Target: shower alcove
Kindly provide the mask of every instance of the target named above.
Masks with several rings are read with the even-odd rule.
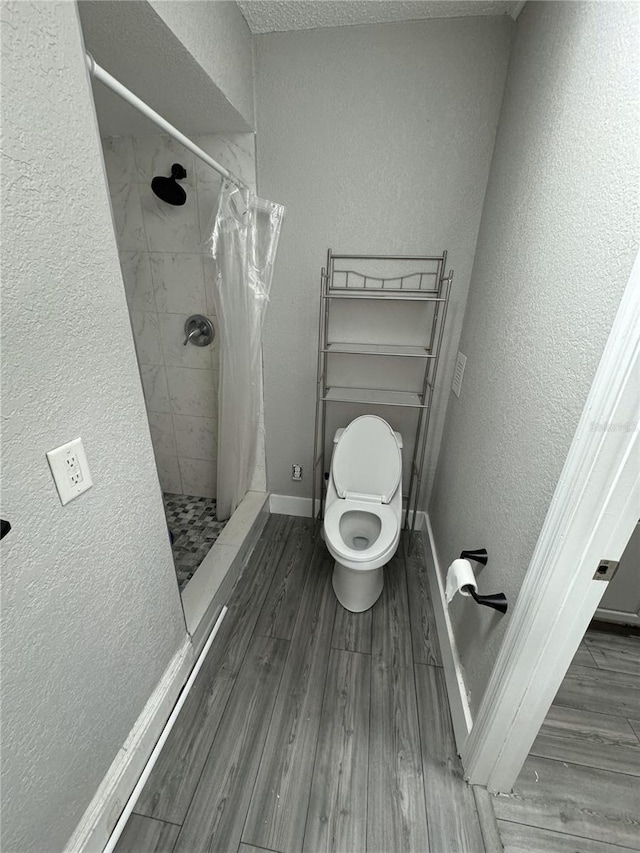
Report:
[[[209,244],[223,178],[215,170],[95,80],[93,89],[118,253],[167,526],[187,627],[192,636],[205,637],[267,515],[262,416],[256,441],[256,463],[247,495],[227,522],[216,515],[216,485],[220,332],[213,296],[214,267]],[[136,73],[131,71],[132,55],[126,49],[140,22],[125,17],[150,14],[148,4],[79,3],[86,46],[93,58],[133,91],[143,95],[149,79],[167,73],[158,64],[157,37],[150,50],[136,42]],[[180,98],[167,81],[164,104],[151,104],[209,155],[255,191],[255,136],[248,125],[226,101],[223,108],[211,111],[211,119],[202,111],[190,118]],[[187,174],[178,181],[187,196],[183,205],[169,204],[151,191],[152,178],[171,175],[174,164],[180,164]],[[185,321],[196,313],[212,321],[216,334],[210,346],[185,345]],[[210,78],[207,99],[211,106],[221,95]],[[181,105],[172,116],[173,103]],[[115,4],[118,14],[109,11]]]

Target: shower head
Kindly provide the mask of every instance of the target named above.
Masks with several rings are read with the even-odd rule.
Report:
[[[177,184],[177,180],[181,180],[187,177],[186,170],[180,164],[174,163],[171,168],[171,177],[154,177],[151,183],[151,187],[153,191],[160,199],[169,204],[180,206],[185,204],[187,196],[185,190]]]

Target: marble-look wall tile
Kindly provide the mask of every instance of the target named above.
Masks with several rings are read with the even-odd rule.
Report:
[[[115,187],[111,193],[111,201],[118,248],[120,252],[133,251],[147,251],[147,245],[140,196],[137,183],[127,183]]]
[[[211,344],[204,347],[197,346],[190,342],[184,345],[185,335],[184,327],[189,315],[183,314],[157,314],[158,318],[165,364],[168,367],[178,367],[208,369],[212,369],[212,350],[215,344]]]
[[[107,178],[110,188],[114,189],[124,184],[129,184],[137,180],[134,157],[133,142],[132,138],[128,136],[120,136],[118,137],[106,137],[101,140]]]
[[[158,312],[183,314],[206,313],[207,307],[205,296],[203,261],[201,253],[150,253],[149,257],[155,298]]]
[[[198,184],[198,204],[199,224],[202,252],[210,256],[211,250],[211,243],[219,201],[219,197],[222,184],[220,179],[217,184],[210,183],[204,184]]]
[[[196,136],[194,141],[211,157],[245,182],[255,193],[256,189],[255,147],[255,135],[251,132],[225,135],[213,134],[201,134]],[[201,160],[195,157],[195,168],[198,185],[207,184],[219,185],[221,180],[218,173]]]
[[[187,492],[183,492],[179,466],[177,457],[161,457],[156,454],[156,462],[160,484],[163,491],[178,494],[185,493],[190,494]]]
[[[213,262],[206,242],[210,239],[222,180],[217,173],[169,137],[158,134],[135,138],[125,137],[103,139],[103,149],[125,286],[160,480],[165,491],[215,497],[217,441],[217,414],[220,329],[213,297]],[[255,189],[255,138],[253,134],[235,134],[227,136],[201,135],[194,140],[215,159]],[[158,200],[149,187],[154,175],[169,175],[174,162],[179,162],[187,169],[187,177],[182,183],[187,193],[187,204],[175,208]],[[191,313],[204,313],[212,319],[217,330],[214,345],[203,349],[183,344],[183,322]],[[253,484],[264,482],[264,447],[261,439]]]
[[[184,494],[207,497],[216,497],[216,480],[217,472],[215,463],[212,463],[203,465],[201,460],[196,460],[179,457],[179,466],[183,492]]]
[[[133,252],[120,252],[120,262],[128,305],[130,310],[157,311],[148,253],[140,251]]]
[[[171,409],[165,367],[162,365],[139,364],[144,395],[148,412],[165,413],[170,413]]]
[[[148,412],[148,418],[152,441],[156,455],[164,457],[177,456],[177,451],[173,424],[172,415],[165,413],[156,413]]]
[[[177,367],[166,367],[171,406],[174,414],[187,415],[217,419],[217,385],[213,370],[190,369]]]
[[[173,415],[173,419],[176,443],[178,456],[214,462],[217,457],[217,422],[211,418],[177,415]]]
[[[130,314],[133,333],[139,364],[147,364],[164,365],[164,360],[158,322],[158,314],[154,312],[131,311]]]
[[[201,244],[197,200],[195,191],[187,191],[187,198],[184,206],[174,206],[162,201],[152,192],[150,184],[139,183],[140,201],[148,252],[201,252]]]
[[[195,189],[196,183],[196,177],[194,167],[194,155],[176,140],[167,135],[152,134],[133,138],[133,151],[135,159],[135,180],[144,183],[150,183],[153,177],[160,176],[170,177],[171,173],[171,168],[174,163],[179,163],[187,171],[187,177],[179,182],[186,189]]]

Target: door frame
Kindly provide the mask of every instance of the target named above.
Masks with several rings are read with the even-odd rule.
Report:
[[[600,559],[619,560],[640,515],[640,432],[638,428],[640,397],[640,252],[637,256],[513,612],[474,723],[460,753],[469,782],[487,786],[492,793],[511,791],[542,723],[609,582],[593,579]]]

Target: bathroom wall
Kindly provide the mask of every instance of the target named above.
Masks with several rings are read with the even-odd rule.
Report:
[[[199,0],[149,0],[150,5],[156,13],[174,33],[232,105],[243,116],[250,128],[254,127],[253,63],[251,34],[248,25],[234,0],[216,0],[210,3]]]
[[[221,134],[253,131],[252,82],[252,62],[249,32],[234,3],[206,2],[179,0],[177,14],[170,15],[172,3],[165,11],[169,24],[147,0],[77,0],[86,48],[97,63],[175,126],[188,135],[216,133]],[[141,135],[158,131],[139,113],[98,82],[93,88],[102,135]],[[245,118],[233,102],[238,102],[250,119]],[[206,44],[209,52],[201,49]]]
[[[460,347],[468,358],[460,400],[451,395],[440,460],[430,513],[442,570],[466,547],[487,547],[490,560],[478,579],[481,592],[506,592],[511,614],[634,259],[640,231],[639,19],[637,6],[618,3],[527,2],[520,16],[509,70]],[[473,711],[477,710],[510,615],[503,617],[458,596],[449,607]]]
[[[271,306],[265,321],[264,348],[268,486],[272,493],[310,497],[315,402],[319,279],[328,246],[343,252],[423,254],[447,249],[455,281],[435,403],[427,482],[434,469],[470,276],[514,24],[506,17],[449,19],[275,33],[255,37],[258,174],[260,193],[287,206],[273,284]],[[300,484],[291,481],[291,463],[303,463],[306,477]],[[400,342],[404,326],[396,322]]]
[[[2,571],[2,853],[39,853],[62,850],[186,633],[133,347],[76,7],[66,2],[1,4],[2,102],[2,485],[0,513],[13,527],[0,544]],[[81,435],[95,485],[65,507],[60,504],[44,453]]]
[[[212,294],[212,262],[207,247],[222,179],[217,173],[169,137],[158,135],[109,137],[102,140],[123,277],[160,481],[164,491],[211,497],[216,495],[218,380],[220,336]],[[255,151],[253,134],[236,134],[230,137],[200,136],[195,141],[222,164],[255,188]],[[184,165],[188,177],[180,182],[188,194],[185,206],[172,206],[158,199],[149,186],[154,175],[169,175],[174,161]],[[203,313],[213,321],[217,334],[211,347],[183,346],[185,320],[193,313]]]

